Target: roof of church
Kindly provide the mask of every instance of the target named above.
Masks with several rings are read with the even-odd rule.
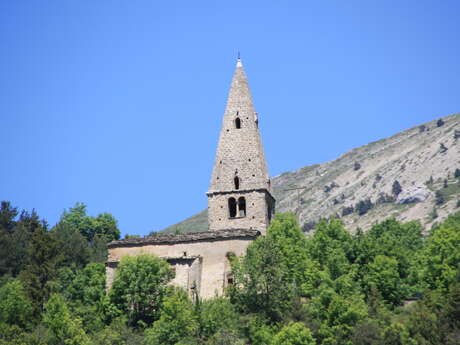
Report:
[[[123,240],[113,241],[108,244],[108,248],[138,246],[145,245],[185,243],[187,242],[210,241],[244,238],[252,238],[254,239],[262,233],[258,230],[238,229],[232,229],[230,230],[225,230],[201,232],[194,233],[180,234],[175,235],[171,234],[167,234],[154,236],[150,236],[142,238],[132,238]]]

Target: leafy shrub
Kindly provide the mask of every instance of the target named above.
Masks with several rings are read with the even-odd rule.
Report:
[[[437,127],[440,127],[444,125],[446,123],[441,119],[439,119],[436,124],[437,124]]]
[[[310,330],[301,323],[300,322],[296,322],[283,327],[273,338],[272,345],[316,345],[316,342],[312,335]]]
[[[352,206],[347,206],[349,207],[344,207],[342,210],[342,217],[343,217],[347,215],[352,214],[354,211],[354,207]]]
[[[334,189],[335,188],[340,186],[334,182],[333,181],[330,185],[326,185],[324,188],[324,192],[327,193]]]
[[[27,297],[22,283],[17,279],[8,282],[0,287],[0,323],[5,323],[9,325],[15,325],[20,327],[24,327],[31,322],[30,321],[32,314],[32,305],[30,301]]]
[[[200,316],[199,320],[201,337],[206,339],[210,338],[218,333],[227,333],[231,334],[236,332],[238,325],[238,320],[239,316],[234,305],[233,306],[227,298],[217,297],[213,299],[204,301],[200,306]]]
[[[119,265],[109,296],[111,302],[114,306],[128,317],[129,325],[138,326],[149,324],[158,318],[160,306],[169,289],[167,285],[174,275],[168,263],[160,258],[147,254],[136,256],[127,256],[123,257]]]
[[[312,230],[316,226],[316,222],[314,221],[310,221],[305,223],[304,224],[302,227],[302,231],[304,232],[308,232]]]
[[[145,331],[147,345],[174,345],[180,341],[196,335],[199,326],[197,321],[192,302],[189,299],[186,292],[180,289],[175,289],[174,293],[166,297],[161,308],[160,318],[153,324],[153,326]]]
[[[374,206],[370,199],[365,199],[360,201],[356,204],[355,209],[359,216],[366,214],[370,209],[372,209]]]
[[[395,197],[392,196],[387,194],[388,193],[381,192],[378,197],[376,201],[376,204],[390,203],[395,201]]]
[[[446,201],[445,198],[444,194],[440,191],[439,190],[435,192],[435,204],[437,205],[441,205]]]
[[[52,337],[52,344],[81,345],[90,345],[90,341],[83,328],[80,320],[72,318],[68,307],[63,297],[58,294],[53,294],[45,306],[45,312],[43,316],[43,321],[45,325],[49,330]]]

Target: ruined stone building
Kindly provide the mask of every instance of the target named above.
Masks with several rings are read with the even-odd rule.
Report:
[[[208,298],[223,294],[225,286],[232,283],[228,254],[240,256],[245,254],[247,246],[260,235],[265,233],[275,209],[275,201],[270,191],[270,182],[258,126],[258,116],[255,111],[247,79],[240,59],[238,59],[231,85],[222,125],[216,156],[208,193],[208,215],[209,231],[176,235],[161,235],[135,239],[120,240],[109,243],[109,252],[107,264],[107,285],[110,286],[116,273],[116,268],[121,258],[126,255],[136,255],[147,253],[156,255],[168,261],[175,268],[175,277],[172,283],[182,287],[189,291],[195,290],[203,298]]]

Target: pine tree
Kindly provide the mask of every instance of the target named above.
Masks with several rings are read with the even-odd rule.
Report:
[[[59,242],[46,230],[46,226],[43,224],[36,229],[32,235],[28,253],[28,263],[25,268],[21,273],[21,277],[25,284],[26,290],[33,303],[34,312],[37,316],[41,313],[50,293],[50,287],[48,283],[57,275],[57,267],[62,258],[62,254],[60,249]]]
[[[455,178],[459,178],[460,176],[460,169],[458,168],[456,168],[454,172],[454,176]]]
[[[401,193],[402,189],[402,188],[398,180],[395,180],[393,183],[392,188],[392,192],[394,196],[398,196]]]

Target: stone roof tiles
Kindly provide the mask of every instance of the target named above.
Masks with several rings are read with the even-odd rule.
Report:
[[[238,229],[232,229],[230,230],[223,230],[192,233],[173,235],[169,234],[145,237],[143,238],[133,238],[115,241],[108,243],[108,248],[127,247],[149,245],[154,245],[182,243],[204,241],[213,241],[243,238],[255,239],[262,233],[258,230]]]

